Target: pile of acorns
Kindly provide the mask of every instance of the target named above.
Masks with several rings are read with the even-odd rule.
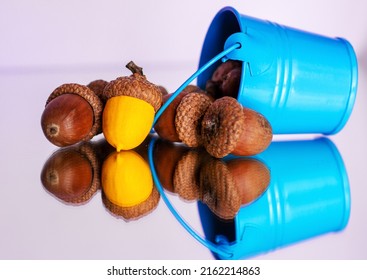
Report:
[[[214,157],[221,158],[231,153],[232,154],[243,156],[249,156],[257,154],[266,149],[272,140],[272,129],[270,124],[264,116],[257,112],[248,108],[243,107],[236,99],[241,79],[241,62],[229,60],[219,65],[213,74],[211,80],[207,81],[206,87],[205,91],[196,86],[189,86],[181,92],[167,108],[160,117],[155,126],[155,130],[159,136],[166,140],[174,142],[182,142],[190,147],[197,147],[202,146]],[[163,96],[165,102],[171,95]]]
[[[46,106],[41,118],[42,129],[47,139],[55,145],[62,147],[89,140],[94,136],[102,132],[107,140],[117,151],[133,149],[141,144],[151,131],[155,114],[171,95],[166,93],[164,89],[148,81],[144,75],[141,68],[130,62],[127,66],[134,74],[124,77],[120,77],[110,82],[99,80],[92,82],[86,86],[77,84],[65,84],[54,90],[46,102]],[[191,84],[181,92],[166,109],[162,114],[154,127],[157,134],[164,139],[174,142],[181,142],[190,147],[203,147],[214,157],[221,158],[231,153],[236,155],[249,156],[257,154],[266,149],[272,140],[272,127],[263,115],[248,108],[243,107],[236,99],[241,78],[241,62],[230,60],[219,65],[203,90]]]

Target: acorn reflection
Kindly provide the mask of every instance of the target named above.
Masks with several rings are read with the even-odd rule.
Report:
[[[88,202],[100,187],[100,180],[99,176],[100,168],[100,160],[91,143],[82,143],[75,146],[60,149],[53,153],[49,159],[45,163],[41,172],[41,182],[47,191],[63,202],[73,204],[82,204]]]
[[[156,141],[154,153],[154,161],[159,179],[164,188],[169,191],[176,194],[185,201],[201,201],[207,205],[215,215],[222,219],[233,219],[244,204],[248,204],[255,200],[264,193],[270,182],[270,171],[261,161],[251,158],[236,158],[226,161],[215,158],[211,156],[203,149],[189,149],[185,148],[181,145],[170,144],[164,141]]]
[[[147,162],[147,149],[151,137],[149,136],[142,144],[133,150],[117,153],[114,148],[104,139],[97,141],[86,142],[71,146],[59,149],[50,156],[45,163],[41,172],[41,181],[45,189],[59,200],[64,203],[72,205],[79,205],[87,203],[96,193],[101,187],[102,191],[102,199],[105,206],[113,216],[126,220],[134,220],[146,215],[154,210],[158,204],[160,197],[159,193],[153,184],[152,178],[149,166]]]
[[[186,146],[178,144],[158,138],[154,146],[153,156],[155,164],[157,174],[159,178],[161,183],[167,191],[174,193],[175,192],[174,188],[174,184],[173,180],[176,166],[178,162],[184,154],[188,152],[190,148]]]
[[[236,215],[242,205],[246,205],[252,202],[262,195],[270,184],[270,171],[263,163],[258,160],[251,158],[241,158],[233,159],[227,162],[213,158],[201,167],[200,177],[201,195],[200,200],[206,204],[214,214],[223,219],[233,219]]]
[[[126,151],[114,152],[103,162],[101,180],[103,193],[102,194],[103,203],[110,212],[117,217],[121,217],[127,221],[141,218],[154,210],[157,206],[160,199],[160,196],[154,185],[150,169],[148,164],[142,155],[133,150]]]

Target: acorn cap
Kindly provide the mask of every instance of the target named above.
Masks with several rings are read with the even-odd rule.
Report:
[[[233,219],[240,209],[241,203],[241,199],[240,194],[233,177],[225,162],[211,157],[202,167],[200,173],[200,177],[201,195],[200,200],[204,203],[219,217],[223,219]]]
[[[140,72],[133,72],[133,74],[129,76],[120,77],[110,82],[106,87],[104,93],[108,99],[113,97],[120,96],[128,96],[138,98],[145,101],[151,105],[152,105],[156,113],[162,105],[162,92],[158,86],[148,81],[144,75]],[[126,66],[131,70],[128,66],[129,64]]]
[[[56,88],[50,95],[46,102],[46,106],[55,98],[64,94],[75,94],[81,97],[87,101],[92,108],[94,117],[93,125],[90,131],[87,136],[82,139],[82,141],[87,141],[91,139],[96,135],[101,132],[102,128],[102,118],[103,104],[99,97],[95,94],[93,90],[86,86],[74,83],[67,83],[69,84],[64,84]]]
[[[106,196],[102,191],[102,200],[105,206],[111,213],[117,217],[121,217],[128,221],[131,220],[135,220],[144,216],[152,212],[157,206],[160,199],[160,195],[156,187],[153,187],[152,192],[148,198],[144,201],[137,205],[129,207],[123,207],[112,203]]]
[[[201,135],[201,121],[207,109],[212,103],[212,99],[205,94],[196,92],[192,92],[184,96],[181,101],[176,110],[175,123],[176,131],[181,141],[190,147],[196,147],[200,146],[202,142]]]
[[[213,157],[221,158],[232,152],[235,148],[243,131],[245,120],[241,104],[234,98],[226,96],[216,100],[208,108],[203,118],[201,125],[201,135],[204,147]]]

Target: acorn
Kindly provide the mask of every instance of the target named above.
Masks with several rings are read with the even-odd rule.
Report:
[[[257,112],[249,108],[245,108],[234,98],[226,96],[216,100],[208,108],[203,118],[201,125],[201,135],[204,147],[213,157],[221,158],[231,153],[235,155],[246,156],[250,156],[255,155],[263,151],[268,147],[272,140],[272,129],[270,124],[264,116]]]
[[[70,83],[61,85],[52,92],[47,101],[45,108],[41,117],[41,126],[44,134],[48,140],[56,146],[63,147],[75,144],[82,141],[88,141],[101,132],[102,127],[101,122],[103,104],[101,100],[98,96],[104,95],[98,91],[98,95],[92,89],[87,86],[81,85],[74,83]]]
[[[95,80],[86,85],[88,86],[87,87],[91,89],[99,98],[102,101],[103,105],[106,103],[107,99],[106,95],[104,94],[104,90],[108,83],[107,81],[100,79],[99,80]]]
[[[189,85],[182,90],[168,106],[164,111],[157,121],[154,127],[155,132],[162,138],[169,141],[174,142],[181,142],[176,130],[175,123],[176,110],[181,101],[183,97],[192,92],[198,92],[200,93],[204,91],[197,86],[193,85]],[[165,104],[170,97],[171,99],[172,93],[167,95],[163,95],[163,104]]]
[[[62,148],[55,152],[45,163],[40,175],[41,181],[46,190],[62,201],[67,203],[76,204],[80,204],[88,202],[100,187],[100,162],[94,150],[93,146],[89,143],[82,143],[75,146]]]
[[[230,96],[235,98],[237,97],[242,73],[242,63],[239,61],[231,60],[227,60],[227,61],[219,65],[213,73],[211,79],[207,81],[206,86],[206,91],[208,92],[217,99],[218,99],[224,96]]]
[[[176,110],[175,123],[176,131],[179,138],[185,144],[190,147],[198,147],[202,145],[201,128],[201,122],[204,115],[208,107],[212,104],[212,98],[205,94],[192,92],[183,97],[181,101]]]
[[[152,127],[155,114],[162,104],[162,92],[158,86],[148,81],[143,74],[142,68],[131,62],[125,66],[134,73],[129,76],[117,78],[109,83],[105,88],[104,93],[108,99],[103,112],[103,133],[107,141],[119,151],[132,149],[140,145],[148,135]]]

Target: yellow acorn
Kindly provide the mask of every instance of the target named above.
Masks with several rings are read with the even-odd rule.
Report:
[[[129,76],[117,78],[109,83],[104,90],[104,94],[108,98],[104,109],[102,122],[103,128],[103,133],[106,139],[111,145],[115,147],[117,151],[133,149],[142,143],[151,130],[155,114],[161,106],[162,102],[162,94],[160,88],[156,85],[148,81],[144,75],[141,68],[130,62],[125,66],[134,73]]]

